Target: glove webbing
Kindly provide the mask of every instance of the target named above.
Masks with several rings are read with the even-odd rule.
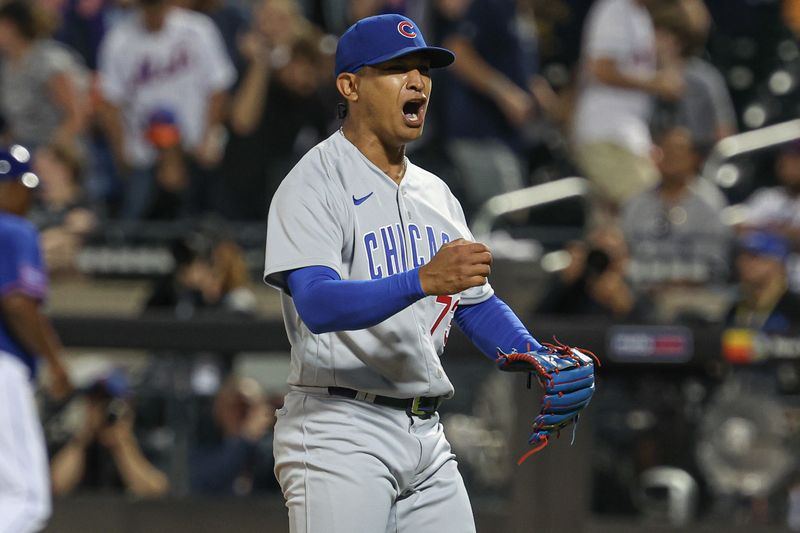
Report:
[[[546,347],[560,354],[575,360],[583,365],[583,362],[573,352],[574,349],[585,355],[592,358],[595,364],[600,368],[601,363],[598,357],[591,351],[581,348],[573,348],[561,342],[554,336],[553,339],[555,344],[547,343],[541,343]]]

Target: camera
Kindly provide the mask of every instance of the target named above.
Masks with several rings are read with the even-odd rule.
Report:
[[[608,268],[611,262],[610,258],[606,252],[597,248],[592,248],[588,253],[586,259],[586,276],[598,276],[603,274]]]
[[[124,416],[128,410],[128,406],[126,401],[120,398],[115,398],[109,402],[106,408],[106,425],[113,425]]]

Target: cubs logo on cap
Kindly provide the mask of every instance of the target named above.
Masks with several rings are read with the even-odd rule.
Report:
[[[356,72],[364,66],[373,65],[414,53],[421,53],[429,57],[431,69],[449,66],[455,59],[453,52],[444,48],[428,46],[416,24],[410,19],[398,14],[387,14],[364,18],[357,22],[343,34],[337,45],[335,73],[337,76],[343,72]]]
[[[413,38],[418,34],[414,31],[414,27],[412,23],[404,20],[398,24],[397,28],[401,35],[408,38]]]

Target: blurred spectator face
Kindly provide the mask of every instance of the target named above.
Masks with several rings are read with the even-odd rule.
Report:
[[[793,147],[789,150],[783,151],[779,156],[776,165],[776,172],[782,184],[794,194],[800,193],[800,147]]]
[[[682,128],[676,128],[666,132],[662,137],[659,144],[660,153],[657,158],[657,165],[662,176],[662,180],[665,184],[674,186],[686,184],[696,174],[699,162],[699,157],[693,145],[689,132]]]
[[[231,378],[220,388],[214,400],[213,411],[214,420],[226,435],[235,435],[239,433],[251,409],[257,404],[264,401],[263,393],[259,384],[253,378]]]
[[[291,57],[288,63],[278,73],[278,77],[283,85],[300,96],[306,97],[310,96],[317,90],[320,83],[320,54],[317,40],[313,38],[299,38],[292,46]]]
[[[681,5],[686,14],[688,22],[687,28],[690,34],[691,44],[696,49],[702,49],[706,42],[712,21],[710,13],[702,0],[682,0]]]
[[[765,286],[774,280],[785,277],[785,269],[783,260],[774,256],[758,254],[751,252],[745,251],[738,254],[736,261],[741,283],[745,287],[761,287]]]
[[[318,81],[316,65],[304,58],[294,58],[279,72],[279,78],[283,84],[294,92],[302,96],[310,96],[315,92],[318,86]]]
[[[249,283],[249,276],[246,263],[241,249],[235,244],[231,242],[223,242],[216,246],[212,253],[214,269],[216,273],[216,281],[218,286],[218,290],[221,295],[240,287],[246,287]]]
[[[18,42],[20,39],[18,31],[15,25],[10,20],[6,19],[0,18],[0,52],[7,53],[14,43]]]
[[[36,25],[31,8],[27,3],[17,1],[13,1],[4,5],[0,4],[0,52],[7,53],[17,48],[23,43],[35,39],[36,35]]]
[[[209,261],[203,258],[197,258],[188,264],[180,268],[176,274],[176,278],[179,285],[184,288],[202,294],[204,301],[208,303],[214,303],[218,301],[221,295],[220,286],[212,265]]]
[[[157,32],[161,30],[165,22],[168,11],[173,5],[171,1],[167,0],[134,0],[140,9],[143,16],[143,20],[145,28],[152,32]]]
[[[292,0],[263,0],[255,7],[254,14],[255,18],[254,28],[264,36],[272,46],[289,44],[300,29],[300,15],[296,3]]]
[[[445,18],[451,20],[457,20],[464,16],[470,4],[470,0],[436,0],[436,7],[439,13]]]
[[[384,0],[350,0],[349,5],[350,19],[352,23],[367,17],[379,14],[384,5]]]

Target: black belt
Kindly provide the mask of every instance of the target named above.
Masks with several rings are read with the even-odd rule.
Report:
[[[406,411],[409,416],[416,416],[423,419],[429,419],[437,410],[444,399],[444,396],[432,397],[418,397],[405,399],[376,395],[342,387],[327,387],[329,394],[339,396],[366,401],[375,404],[394,408]]]

